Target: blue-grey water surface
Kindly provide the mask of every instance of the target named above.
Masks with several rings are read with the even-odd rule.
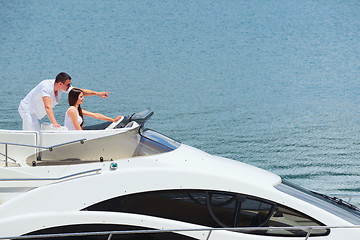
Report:
[[[111,92],[109,100],[93,97],[86,98],[83,108],[111,116],[125,115],[149,108],[156,113],[147,125],[186,144],[194,146],[210,153],[245,162],[266,169],[307,188],[329,194],[360,194],[360,78],[360,2],[353,0],[343,1],[279,0],[189,1],[185,0],[119,1],[114,0],[100,1],[81,0],[41,1],[0,0],[0,98],[1,108],[0,129],[21,129],[21,120],[17,112],[18,102],[41,80],[54,77],[63,70],[72,76],[74,85],[78,87]],[[67,102],[64,96],[62,103],[55,108],[57,118],[62,124]],[[87,124],[96,123],[91,119],[86,119]]]

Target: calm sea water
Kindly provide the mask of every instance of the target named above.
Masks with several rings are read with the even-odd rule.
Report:
[[[280,1],[240,1],[186,1],[181,0],[161,1],[114,1],[67,0],[55,1],[12,1],[0,0],[0,100],[0,128],[21,129],[21,120],[17,112],[18,103],[30,89],[43,79],[55,77],[58,72],[64,71],[72,75],[74,86],[90,89],[112,91],[109,100],[92,97],[85,99],[84,108],[90,111],[99,112],[112,116],[128,114],[148,109],[156,112],[148,126],[187,144],[194,146],[210,153],[242,161],[268,170],[305,187],[325,193],[346,194],[360,194],[360,58],[360,1]],[[57,118],[61,123],[67,105],[65,97],[62,103],[55,108]],[[91,119],[86,119],[87,124],[96,123]]]

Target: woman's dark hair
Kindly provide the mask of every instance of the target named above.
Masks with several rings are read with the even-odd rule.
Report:
[[[55,83],[59,83],[60,82],[65,83],[67,79],[68,80],[71,80],[71,76],[68,74],[64,72],[62,72],[58,74],[55,79]]]
[[[70,106],[75,106],[76,103],[79,97],[80,93],[82,93],[82,91],[80,89],[76,88],[72,88],[68,95],[68,101]],[[81,106],[79,104],[78,109],[78,111],[80,116],[83,120],[81,124],[79,125],[82,127],[84,123],[84,120]]]

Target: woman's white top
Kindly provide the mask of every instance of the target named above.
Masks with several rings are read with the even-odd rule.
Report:
[[[78,123],[81,125],[81,124],[83,120],[79,114],[78,110],[73,106],[70,106],[67,110],[65,115],[64,126],[68,128],[68,130],[76,130],[76,129],[71,119],[68,114],[68,112],[71,108],[72,109],[76,110]]]

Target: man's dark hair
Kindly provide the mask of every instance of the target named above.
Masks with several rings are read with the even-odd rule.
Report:
[[[59,83],[60,82],[65,83],[67,79],[71,80],[71,76],[68,74],[64,72],[59,73],[56,77],[55,82],[55,83]]]

